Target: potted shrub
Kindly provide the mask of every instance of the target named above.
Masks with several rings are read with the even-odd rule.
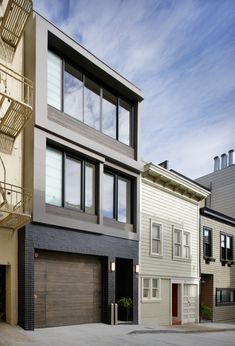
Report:
[[[208,305],[204,304],[201,304],[200,306],[200,310],[201,318],[205,320],[211,320],[212,318],[212,307],[211,309]]]
[[[129,297],[121,297],[118,301],[118,306],[126,310],[126,321],[129,321],[130,316],[130,312],[133,306],[133,302],[131,298]]]

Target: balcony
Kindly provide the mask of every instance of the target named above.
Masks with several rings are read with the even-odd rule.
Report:
[[[32,197],[30,192],[16,185],[8,184],[4,182],[0,182],[0,228],[13,229],[18,229],[30,222],[31,216],[29,211],[30,209],[30,205]]]
[[[7,153],[11,153],[15,139],[24,128],[32,115],[33,90],[33,86],[31,81],[25,77],[12,70],[4,65],[0,64],[0,138],[0,150]]]
[[[32,10],[33,5],[31,0],[8,0],[7,6],[5,10],[4,15],[0,27],[0,36],[4,42],[5,42],[15,49],[17,46],[23,33],[27,20]]]

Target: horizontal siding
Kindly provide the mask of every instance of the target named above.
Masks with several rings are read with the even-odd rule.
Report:
[[[141,217],[141,273],[152,275],[186,277],[197,277],[198,269],[198,207],[197,205],[178,196],[172,194],[167,191],[146,183],[144,179],[142,183],[141,202],[142,206]],[[172,255],[173,242],[172,235],[172,225],[181,227],[185,230],[191,232],[191,256],[192,258],[190,262],[173,260]],[[152,219],[163,224],[163,256],[162,258],[150,256],[150,220]]]
[[[216,288],[235,288],[235,265],[228,267],[227,265],[223,266],[220,261],[220,231],[233,235],[233,258],[235,258],[235,227],[210,219],[204,216],[201,216],[201,270],[202,274],[212,274],[213,276],[214,287],[213,288],[213,321],[220,321],[232,319],[235,319],[235,305],[225,306],[216,306],[215,301]],[[203,258],[203,226],[206,226],[212,229],[212,236],[213,252],[212,256],[217,260],[214,262],[210,262],[210,264],[206,264]]]
[[[171,314],[170,309],[171,295],[170,297],[171,292],[170,287],[171,283],[170,280],[161,279],[161,299],[160,301],[152,302],[154,301],[143,303],[142,301],[141,304],[140,308],[141,314],[140,319],[140,323],[144,324],[148,324],[159,323],[165,325],[169,325],[171,321],[170,320]]]
[[[123,144],[118,141],[87,125],[70,116],[63,113],[52,107],[48,106],[48,118],[53,121],[64,127],[92,140],[114,150],[119,153],[124,155],[130,158],[134,159],[135,153],[133,148],[124,144]]]

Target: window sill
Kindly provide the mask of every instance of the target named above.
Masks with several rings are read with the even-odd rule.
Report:
[[[150,253],[150,257],[154,258],[158,258],[162,259],[163,257],[163,255],[162,254],[158,254]]]
[[[206,264],[210,264],[210,262],[216,262],[216,259],[212,257],[206,257],[205,255],[204,259]]]
[[[146,304],[153,303],[160,303],[161,302],[161,298],[157,299],[144,299],[142,298],[141,302],[145,304],[146,302]]]
[[[218,303],[217,302],[216,307],[224,306],[222,307],[227,306],[234,306],[235,304],[235,302],[226,302],[228,303],[224,302],[222,303]]]
[[[104,217],[103,220],[103,221],[104,226],[108,226],[111,227],[125,231],[134,232],[134,225],[132,224],[125,223],[117,221],[117,220]]]
[[[175,261],[185,262],[190,263],[192,260],[191,256],[190,258],[176,257],[173,256],[172,260],[173,259]]]
[[[71,218],[83,221],[87,221],[95,224],[98,222],[98,218],[97,215],[93,214],[89,214],[81,211],[63,207],[55,206],[50,204],[46,204],[46,213],[50,213],[56,215],[67,218]]]

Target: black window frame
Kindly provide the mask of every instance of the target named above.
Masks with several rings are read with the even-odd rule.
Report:
[[[82,121],[78,119],[67,113],[66,114],[76,120],[81,122],[86,125],[98,131],[104,135],[109,137],[111,139],[116,140],[120,143],[129,147],[136,148],[136,126],[135,122],[137,107],[136,105],[124,96],[121,95],[111,88],[104,83],[93,76],[87,71],[78,66],[71,62],[52,50],[53,49],[47,49],[56,55],[61,59],[62,72],[61,84],[62,82],[61,89],[61,96],[62,98],[61,103],[61,107],[60,111],[64,113],[64,91],[65,93],[64,86],[64,73],[67,65],[71,66],[74,69],[78,71],[82,74],[83,90],[83,110]],[[100,87],[100,125],[98,130],[85,123],[84,118],[84,95],[85,81],[86,77],[96,84]],[[102,132],[102,110],[103,90],[107,91],[113,95],[117,99],[116,108],[116,139]],[[126,103],[130,105],[130,117],[129,121],[130,128],[129,137],[130,135],[129,141],[129,145],[124,143],[119,140],[119,108],[120,100],[122,100]]]
[[[113,198],[113,216],[112,220],[114,220],[120,223],[133,225],[134,223],[134,210],[135,206],[134,202],[135,180],[134,178],[122,173],[105,168],[104,170],[104,174],[106,174],[110,175],[114,177]],[[126,222],[119,221],[118,218],[118,180],[119,178],[127,180],[130,182],[130,223]],[[111,218],[104,216],[105,219],[111,219]]]
[[[220,260],[223,264],[223,262],[233,261],[233,235],[229,234],[225,232],[220,232]],[[231,238],[231,255],[229,256],[228,257],[227,241],[227,237]],[[222,235],[225,236],[225,258],[223,255],[222,245],[221,238]]]
[[[216,306],[235,305],[235,288],[216,288],[215,302]],[[226,293],[233,292],[233,299],[232,303],[231,301],[223,301],[223,291],[224,291],[228,292]],[[218,294],[220,297],[220,301],[218,301]]]
[[[210,228],[206,226],[204,226],[203,229],[203,258],[205,259],[212,258],[213,256],[213,232],[212,228]],[[204,232],[207,231],[209,232],[209,240],[208,244],[205,240],[205,237]],[[209,249],[209,253],[207,253],[207,246]]]
[[[84,213],[88,215],[98,215],[98,193],[99,187],[98,183],[99,181],[97,163],[95,160],[89,159],[84,155],[75,153],[73,151],[67,150],[58,145],[54,145],[48,142],[45,149],[51,148],[61,152],[62,156],[62,168],[61,197],[62,201],[61,202],[61,206],[55,206],[57,207],[75,211],[75,212],[79,212]],[[66,176],[65,168],[66,164],[66,159],[67,157],[75,160],[81,162],[81,179],[80,183],[81,195],[80,194],[81,207],[80,209],[67,206],[65,202]],[[85,173],[85,169],[86,163],[94,165],[95,172],[95,176],[94,193],[95,194],[94,199],[95,204],[94,213],[88,213],[85,211],[86,207],[85,198],[85,180],[86,178]],[[47,203],[46,204],[54,206],[53,204]]]

